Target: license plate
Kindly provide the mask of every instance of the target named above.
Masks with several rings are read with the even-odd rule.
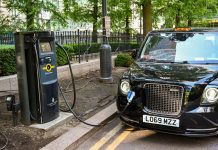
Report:
[[[180,120],[178,119],[169,118],[154,116],[147,115],[143,115],[143,122],[146,123],[155,124],[162,125],[166,126],[179,127],[179,124]]]

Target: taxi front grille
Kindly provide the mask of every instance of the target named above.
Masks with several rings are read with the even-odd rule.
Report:
[[[145,93],[146,94],[145,99],[146,97],[145,104],[146,105],[145,108],[146,110],[152,113],[170,115],[177,115],[180,113],[182,104],[184,89],[182,86],[173,85],[167,84],[163,84],[149,83],[144,85]]]

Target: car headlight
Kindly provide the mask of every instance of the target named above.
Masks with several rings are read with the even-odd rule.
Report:
[[[210,103],[215,103],[218,99],[218,89],[216,88],[209,88],[205,89],[204,93],[203,97],[204,95],[204,100],[205,100]]]
[[[130,85],[128,80],[122,80],[120,85],[120,89],[122,93],[122,94],[127,95],[129,90],[130,90]]]

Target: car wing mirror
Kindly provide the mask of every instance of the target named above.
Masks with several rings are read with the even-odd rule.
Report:
[[[131,53],[132,58],[135,59],[136,59],[138,51],[138,49],[133,49]]]

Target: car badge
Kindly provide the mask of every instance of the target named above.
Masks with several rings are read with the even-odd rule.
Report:
[[[170,79],[170,77],[159,77],[162,79]]]
[[[165,65],[161,67],[165,68],[163,69],[169,69],[169,66]]]
[[[179,89],[170,89],[170,92],[179,92]]]

